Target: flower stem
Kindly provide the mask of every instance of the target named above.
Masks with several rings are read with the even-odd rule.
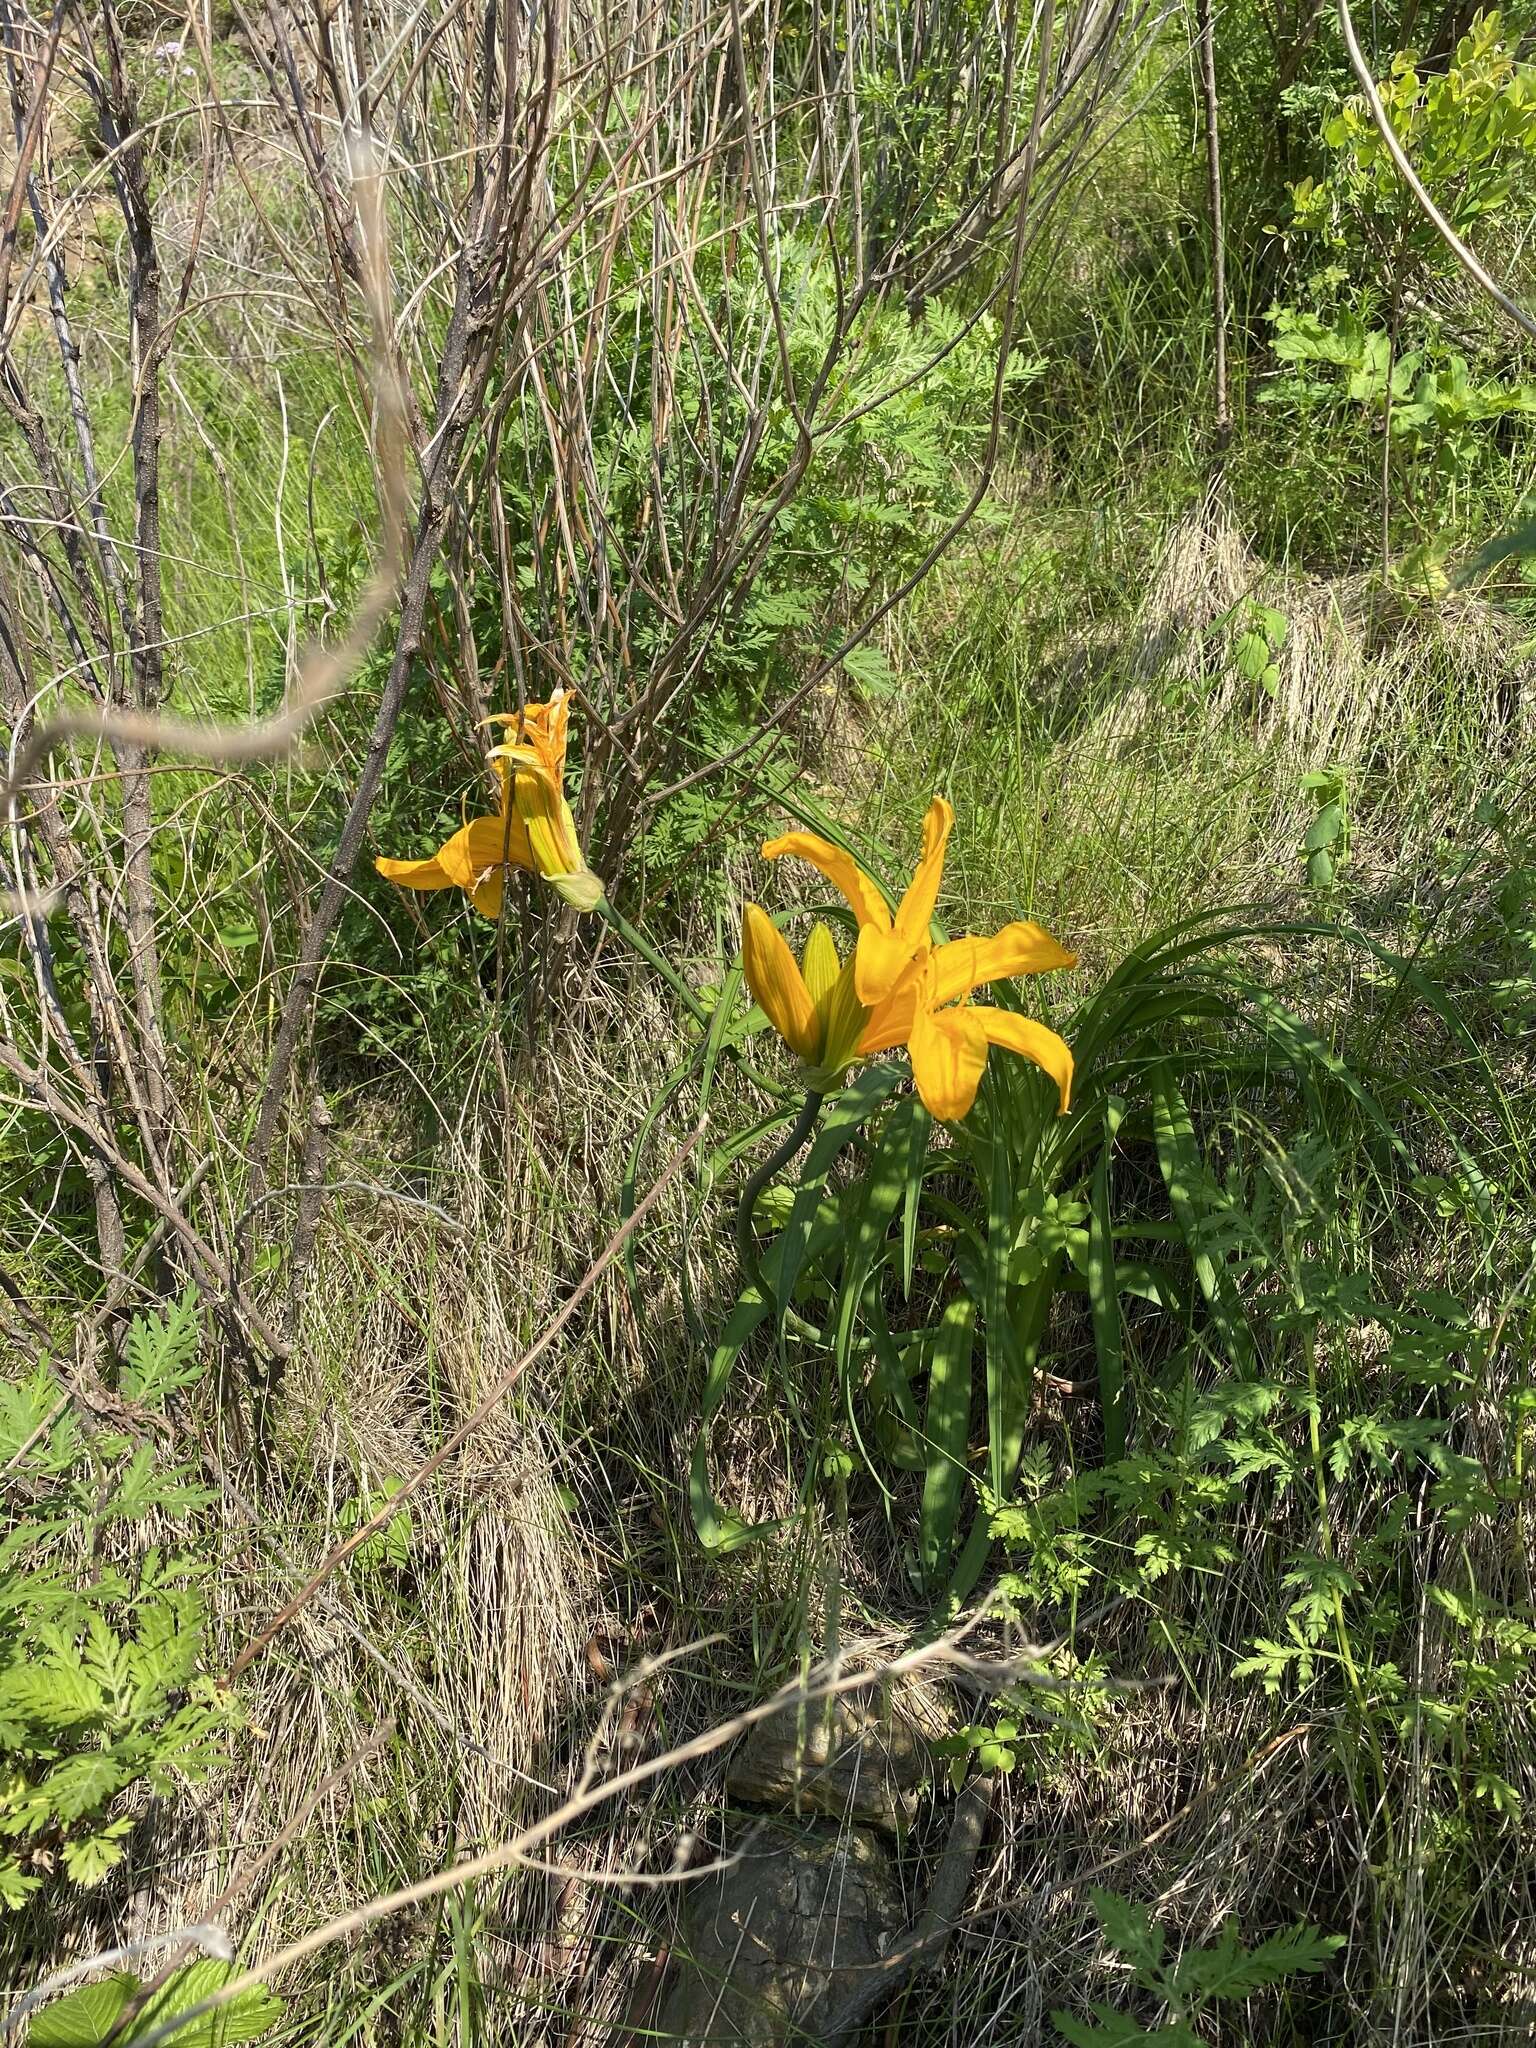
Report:
[[[745,1183],[736,1216],[736,1243],[744,1281],[756,1289],[764,1303],[772,1302],[774,1297],[763,1275],[757,1256],[754,1232],[755,1203],[773,1178],[799,1151],[810,1135],[820,1113],[824,1098],[820,1092],[812,1091],[806,1095],[798,1115],[786,1136],[773,1153],[761,1163]]]

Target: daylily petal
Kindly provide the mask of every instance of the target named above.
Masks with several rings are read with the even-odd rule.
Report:
[[[547,800],[554,800],[561,793],[561,780],[539,748],[524,742],[507,742],[490,750],[488,757],[495,766],[504,790],[510,787],[514,792],[525,783],[533,783]]]
[[[894,931],[883,932],[867,926],[859,935],[855,951],[856,979],[859,995],[866,1005],[873,1006],[889,995],[904,969],[911,965],[915,951],[902,933]]]
[[[905,976],[895,989],[867,1012],[868,1020],[858,1044],[858,1051],[865,1056],[871,1056],[908,1043],[922,997],[923,977],[915,970]]]
[[[831,933],[825,924],[818,921],[813,925],[802,955],[802,974],[813,1002],[820,1010],[842,971],[842,965]]]
[[[475,910],[488,919],[496,922],[501,916],[507,871],[506,867],[499,865],[488,870],[485,875],[470,888],[470,898]]]
[[[1030,921],[1015,921],[988,938],[968,937],[941,946],[934,954],[934,1002],[940,1005],[958,1000],[981,985],[1020,974],[1040,973],[1077,966],[1076,956],[1066,951],[1037,924]]]
[[[751,992],[778,1033],[800,1058],[813,1064],[820,1054],[820,1026],[814,1003],[791,950],[769,918],[756,904],[748,904],[744,911],[742,945],[744,974]]]
[[[375,859],[376,870],[383,877],[403,887],[421,891],[432,891],[455,886],[455,877],[444,868],[438,855],[418,860],[403,860],[379,857]]]
[[[846,898],[854,912],[860,927],[886,931],[890,929],[890,913],[878,888],[848,853],[816,834],[798,830],[764,843],[761,850],[764,858],[775,859],[787,856],[805,859],[822,873]]]
[[[498,814],[478,817],[470,821],[442,846],[437,858],[452,882],[471,892],[488,870],[508,864],[530,870],[534,865],[526,831],[516,815]]]
[[[589,874],[572,815],[558,779],[536,749],[520,744],[507,744],[491,750],[490,756],[510,793],[513,816],[525,832],[530,851],[529,865],[551,882],[567,877],[584,877]],[[601,885],[595,891],[583,883],[577,908],[594,908],[601,895]]]
[[[521,712],[496,714],[486,723],[500,724],[510,732],[513,746],[525,746],[536,754],[557,781],[563,780],[570,706],[570,693],[558,690],[547,703],[528,704]]]
[[[561,796],[553,805],[535,804],[525,808],[519,799],[514,801],[514,810],[525,822],[536,868],[547,877],[575,874],[584,870],[586,865],[569,806]]]
[[[1021,1055],[1041,1067],[1059,1087],[1059,1114],[1065,1114],[1069,1108],[1074,1070],[1073,1054],[1065,1041],[1042,1024],[1021,1014],[988,1006],[981,1006],[964,1013],[975,1017],[988,1042]]]
[[[938,1121],[962,1121],[973,1105],[988,1055],[988,1041],[977,1011],[966,1007],[934,1011],[919,1007],[908,1043],[914,1081],[925,1107]]]
[[[955,814],[946,799],[935,796],[924,819],[923,850],[914,878],[904,895],[890,932],[869,929],[861,931],[856,951],[858,993],[866,1006],[878,1003],[893,990],[903,971],[928,950],[930,929],[942,876],[947,842]]]
[[[571,699],[568,692],[558,689],[546,704],[531,708],[541,714],[536,731],[536,740],[556,778],[563,780]]]
[[[406,862],[380,859],[375,863],[381,875],[404,886],[423,889],[462,887],[483,915],[499,916],[507,865],[539,873],[569,903],[579,910],[595,910],[603,900],[603,884],[588,868],[563,791],[563,774],[570,706],[568,694],[558,690],[547,703],[526,705],[520,712],[495,715],[486,722],[511,730],[512,737],[489,752],[503,794],[499,814],[470,819],[427,861]]]
[[[954,820],[953,808],[944,797],[935,795],[925,817],[923,831],[923,848],[918,867],[897,911],[895,926],[915,947],[926,943],[940,888],[948,839]]]

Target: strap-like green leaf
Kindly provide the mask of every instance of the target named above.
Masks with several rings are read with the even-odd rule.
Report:
[[[1096,1351],[1103,1421],[1105,1462],[1112,1463],[1124,1456],[1127,1442],[1123,1354],[1123,1335],[1112,1233],[1109,1188],[1111,1143],[1107,1141],[1101,1152],[1091,1188],[1087,1260],[1087,1279]]]
[[[921,1508],[920,1550],[925,1580],[934,1591],[943,1585],[951,1568],[956,1520],[966,1487],[966,1459],[970,1425],[975,1306],[964,1293],[948,1304],[931,1347],[925,1429],[927,1461]]]
[[[911,1100],[902,1224],[902,1279],[903,1299],[910,1299],[915,1260],[916,1239],[925,1165],[931,1127],[931,1119],[919,1098],[914,1095]]]
[[[1222,1338],[1233,1366],[1247,1377],[1254,1369],[1254,1341],[1227,1269],[1209,1250],[1209,1221],[1218,1207],[1211,1199],[1211,1184],[1197,1143],[1187,1103],[1168,1066],[1162,1062],[1151,1071],[1154,1136],[1159,1163],[1176,1220],[1180,1224],[1198,1282],[1214,1324]]]
[[[865,1070],[829,1104],[807,1154],[791,1213],[777,1246],[776,1278],[770,1281],[778,1308],[778,1334],[782,1345],[787,1314],[806,1264],[813,1223],[828,1175],[841,1151],[871,1114],[889,1097],[901,1079],[901,1069],[880,1063]]]
[[[914,1096],[896,1107],[873,1149],[859,1195],[856,1221],[843,1263],[836,1315],[835,1356],[840,1377],[846,1382],[859,1307],[899,1203],[909,1191],[910,1128],[915,1110],[922,1108]]]
[[[691,1458],[689,1488],[691,1515],[704,1548],[724,1554],[775,1531],[782,1523],[772,1520],[752,1526],[721,1506],[710,1488],[708,1469],[708,1439],[710,1427],[723,1403],[736,1362],[755,1331],[767,1319],[768,1306],[756,1288],[748,1286],[737,1299],[711,1359],[701,1409],[700,1425]],[[803,1259],[819,1258],[834,1242],[843,1228],[841,1212],[834,1203],[822,1203],[805,1246]],[[782,1237],[762,1261],[763,1278],[777,1299],[786,1299],[781,1281]]]

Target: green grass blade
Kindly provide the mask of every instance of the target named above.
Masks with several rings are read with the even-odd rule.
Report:
[[[827,1178],[841,1151],[871,1114],[891,1095],[902,1075],[893,1065],[870,1066],[829,1104],[807,1154],[789,1218],[777,1247],[776,1277],[772,1282],[778,1306],[778,1332],[782,1344],[787,1314],[807,1263],[812,1227]]]
[[[931,1128],[931,1119],[919,1099],[914,1094],[911,1103],[902,1221],[902,1279],[903,1299],[910,1300],[915,1261],[916,1242],[925,1165]]]
[[[1158,1159],[1176,1220],[1180,1225],[1200,1289],[1233,1366],[1246,1377],[1254,1370],[1253,1339],[1224,1265],[1211,1254],[1208,1225],[1217,1208],[1211,1198],[1212,1185],[1200,1153],[1188,1107],[1169,1066],[1160,1063],[1151,1073],[1154,1137]]]

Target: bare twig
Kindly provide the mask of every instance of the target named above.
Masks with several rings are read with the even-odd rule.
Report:
[[[226,1983],[216,1992],[142,2038],[135,2048],[161,2048],[180,2029],[216,2011],[305,1958],[380,1921],[494,1873],[524,1863],[544,1843],[591,1812],[657,1778],[718,1751],[761,1722],[798,1705],[843,1697],[926,1668],[956,1666],[995,1689],[1042,1678],[1037,1659],[1029,1653],[994,1663],[971,1657],[960,1646],[975,1624],[974,1619],[953,1632],[870,1669],[848,1674],[833,1666],[782,1687],[768,1699],[678,1745],[580,1791],[506,1841],[416,1883],[370,1901],[327,1922]]]
[[[365,1762],[378,1754],[393,1737],[394,1722],[386,1719],[315,1786],[269,1844],[256,1856],[244,1863],[206,1908],[206,1921],[219,1924],[231,1905],[251,1891],[295,1842],[323,1802],[348,1783]],[[143,1983],[124,2005],[106,2039],[105,2048],[126,2035],[135,2020],[194,1949],[190,1941],[176,1948],[152,1978]]]
[[[899,1988],[920,1964],[931,1966],[940,1960],[962,1915],[966,1897],[993,1808],[997,1781],[989,1774],[972,1778],[959,1793],[946,1844],[923,1914],[868,1973],[826,2023],[821,2036],[830,2048],[853,2039],[874,2009]]]
[[[37,727],[16,754],[0,790],[0,808],[8,812],[43,762],[66,740],[79,739],[171,751],[195,759],[237,764],[274,759],[290,752],[314,714],[345,685],[395,600],[405,528],[400,389],[389,360],[388,266],[380,176],[364,154],[354,165],[354,183],[366,227],[368,296],[378,370],[379,448],[383,526],[379,556],[345,635],[333,646],[313,645],[301,663],[299,673],[283,707],[267,719],[241,725],[168,718],[154,712],[104,707],[99,711],[61,714]]]
[[[1211,277],[1211,312],[1214,388],[1212,427],[1217,450],[1225,448],[1232,430],[1228,375],[1226,283],[1221,159],[1212,0],[1196,0],[1197,46],[1205,144]]]

